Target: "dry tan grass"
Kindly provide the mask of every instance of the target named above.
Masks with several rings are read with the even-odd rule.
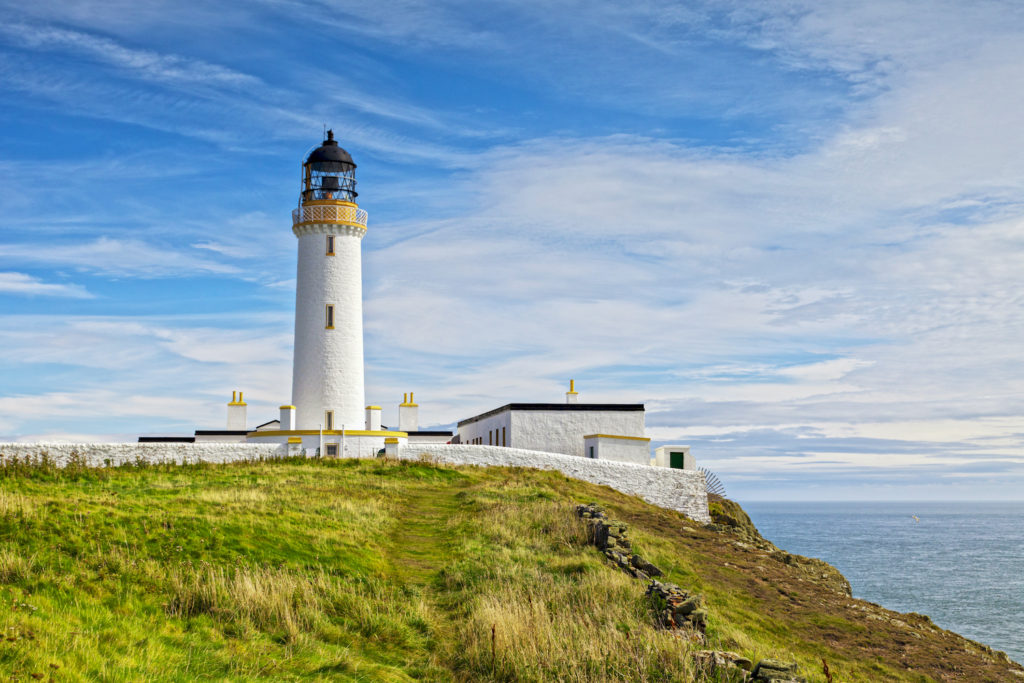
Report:
[[[191,616],[206,613],[218,618],[248,622],[258,629],[283,630],[292,642],[302,630],[310,627],[309,614],[320,610],[323,596],[330,592],[330,578],[321,573],[303,577],[281,570],[257,568],[240,568],[234,570],[207,566],[194,571],[172,575],[171,582],[174,597],[167,610],[172,614]]]
[[[487,593],[477,599],[460,638],[466,663],[476,671],[490,671],[497,680],[632,681],[665,680],[665,671],[678,672],[679,680],[692,680],[689,643],[669,633],[655,629],[641,600],[642,586],[624,574],[600,570],[573,579],[555,578],[549,570],[518,571],[489,585]],[[634,605],[628,613],[623,613],[622,605]]]
[[[223,489],[203,489],[196,492],[193,499],[200,502],[237,505],[246,507],[251,506],[262,506],[271,499],[265,488],[225,488]]]
[[[25,556],[7,546],[0,550],[0,583],[5,584],[29,580],[33,575],[36,569],[36,555]]]
[[[475,500],[488,511],[474,517],[498,553],[505,557],[470,603],[466,620],[459,626],[459,651],[450,655],[463,669],[493,680],[540,681],[694,681],[691,643],[656,627],[643,596],[644,584],[606,565],[598,553],[587,545],[587,525],[577,517],[571,502],[530,499],[530,488],[521,488],[521,500]],[[520,499],[520,491],[512,484],[502,494]]]
[[[219,620],[249,626],[258,630],[282,633],[286,641],[294,643],[302,633],[333,628],[330,623],[333,619],[342,618],[354,624],[362,634],[384,641],[403,643],[409,640],[416,625],[425,622],[429,607],[421,595],[406,595],[383,581],[355,581],[332,575],[321,569],[301,572],[284,569],[240,567],[233,570],[205,566],[198,569],[174,574],[170,579],[173,598],[166,608],[170,614],[181,616],[210,615]]]
[[[0,489],[0,517],[18,516],[27,517],[35,514],[37,507],[37,503],[22,495],[10,492]]]

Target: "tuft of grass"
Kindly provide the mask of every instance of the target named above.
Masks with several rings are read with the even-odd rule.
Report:
[[[26,582],[32,578],[36,567],[35,555],[26,556],[8,546],[0,549],[0,584],[14,584]]]

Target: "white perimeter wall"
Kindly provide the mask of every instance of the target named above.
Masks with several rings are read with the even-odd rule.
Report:
[[[488,446],[411,444],[399,448],[399,458],[417,460],[426,455],[440,463],[459,465],[505,466],[557,470],[569,477],[607,486],[624,493],[637,496],[655,505],[679,511],[700,522],[711,522],[708,510],[705,478],[702,472],[661,468],[610,461],[595,460],[529,450]]]
[[[414,444],[399,448],[399,458],[418,459],[425,453],[440,463],[460,465],[524,467],[559,471],[569,477],[607,486],[624,493],[637,496],[655,505],[679,511],[700,522],[709,522],[705,480],[702,472],[588,459],[553,453],[489,446]],[[166,443],[60,444],[52,443],[0,443],[0,458],[34,458],[45,452],[57,465],[65,465],[74,451],[91,466],[115,466],[134,462],[140,458],[153,463],[225,463],[243,460],[281,457],[287,453],[286,444]],[[349,457],[363,455],[350,449]]]
[[[107,443],[76,444],[54,443],[0,443],[0,458],[33,458],[45,453],[59,466],[65,465],[73,452],[83,457],[90,466],[114,466],[135,462],[139,457],[150,463],[194,463],[198,462],[225,463],[252,459],[281,457],[286,454],[285,447],[276,444],[218,443]]]
[[[585,456],[583,436],[597,433],[645,437],[644,411],[511,411],[510,447],[580,456]]]

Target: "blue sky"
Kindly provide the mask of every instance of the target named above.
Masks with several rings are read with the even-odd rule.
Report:
[[[442,425],[510,401],[561,400],[568,377],[576,378],[584,401],[644,401],[654,442],[686,443],[734,496],[743,499],[1020,499],[1024,476],[1024,135],[1024,9],[1012,2],[434,2],[327,2],[280,0],[215,5],[183,2],[0,2],[0,440],[115,440],[222,426],[231,390],[244,389],[253,423],[271,419],[290,393],[295,253],[289,213],[296,203],[301,159],[329,125],[357,161],[361,205],[371,214],[363,255],[368,397],[394,422],[401,393],[416,390],[423,425]]]

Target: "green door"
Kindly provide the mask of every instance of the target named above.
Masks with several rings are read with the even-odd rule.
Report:
[[[684,460],[685,452],[670,452],[670,468],[684,469]]]

